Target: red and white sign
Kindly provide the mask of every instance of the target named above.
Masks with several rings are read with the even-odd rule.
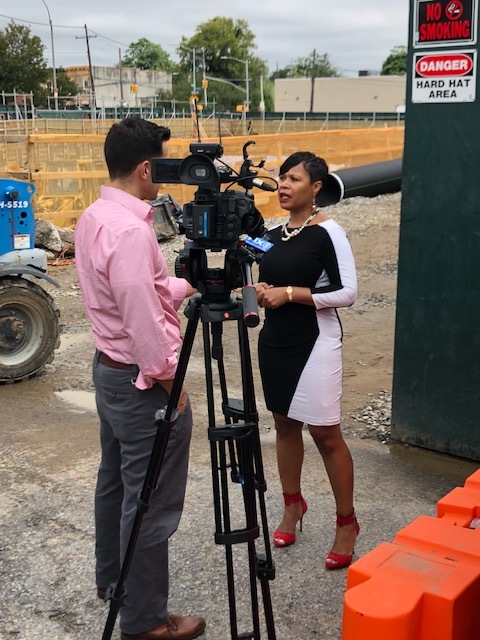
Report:
[[[478,5],[476,0],[415,0],[414,19],[414,35],[413,42],[415,48],[426,47],[434,47],[455,45],[464,46],[469,46],[476,43],[477,39]]]
[[[476,50],[464,50],[466,51],[444,52],[415,53],[413,60],[412,89],[412,103],[425,103],[474,102],[476,97],[476,60],[477,54]]]
[[[473,60],[472,56],[455,52],[456,53],[429,55],[425,55],[418,58],[415,69],[417,75],[424,77],[453,76],[461,76],[466,75],[473,69]]]

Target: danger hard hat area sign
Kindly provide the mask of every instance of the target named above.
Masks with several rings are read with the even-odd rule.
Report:
[[[443,52],[415,53],[413,59],[412,90],[412,103],[419,103],[475,102],[476,94],[476,57],[477,53],[474,49],[465,51]]]
[[[415,48],[431,46],[444,46],[458,44],[475,44],[477,37],[476,29],[477,21],[477,0],[416,0],[414,27],[414,37],[413,41]]]

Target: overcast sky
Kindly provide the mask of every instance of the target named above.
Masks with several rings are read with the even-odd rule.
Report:
[[[318,54],[328,54],[333,65],[343,75],[355,75],[361,69],[378,70],[394,46],[407,44],[409,0],[336,0],[328,2],[324,0],[239,0],[136,0],[129,2],[121,0],[20,0],[16,2],[1,2],[0,28],[4,29],[11,19],[30,28],[32,33],[39,36],[45,44],[47,61],[51,64],[51,41],[47,5],[53,26],[55,58],[56,66],[75,66],[88,64],[84,24],[88,27],[89,39],[92,65],[112,66],[118,63],[120,49],[123,56],[129,44],[143,37],[161,45],[173,60],[177,59],[175,50],[183,36],[190,39],[198,25],[217,16],[246,20],[255,37],[257,48],[255,53],[268,64],[270,71],[286,66],[299,57],[305,57],[315,49]]]

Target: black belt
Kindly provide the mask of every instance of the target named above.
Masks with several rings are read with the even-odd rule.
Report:
[[[136,369],[137,365],[119,362],[114,360],[104,353],[99,351],[98,362],[106,366],[117,369],[130,370]]]

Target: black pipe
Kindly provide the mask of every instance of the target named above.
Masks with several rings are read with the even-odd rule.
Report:
[[[393,160],[370,164],[329,173],[326,181],[316,198],[317,205],[322,207],[335,204],[346,198],[361,196],[372,197],[382,194],[397,192],[401,190],[401,180],[403,157]]]

